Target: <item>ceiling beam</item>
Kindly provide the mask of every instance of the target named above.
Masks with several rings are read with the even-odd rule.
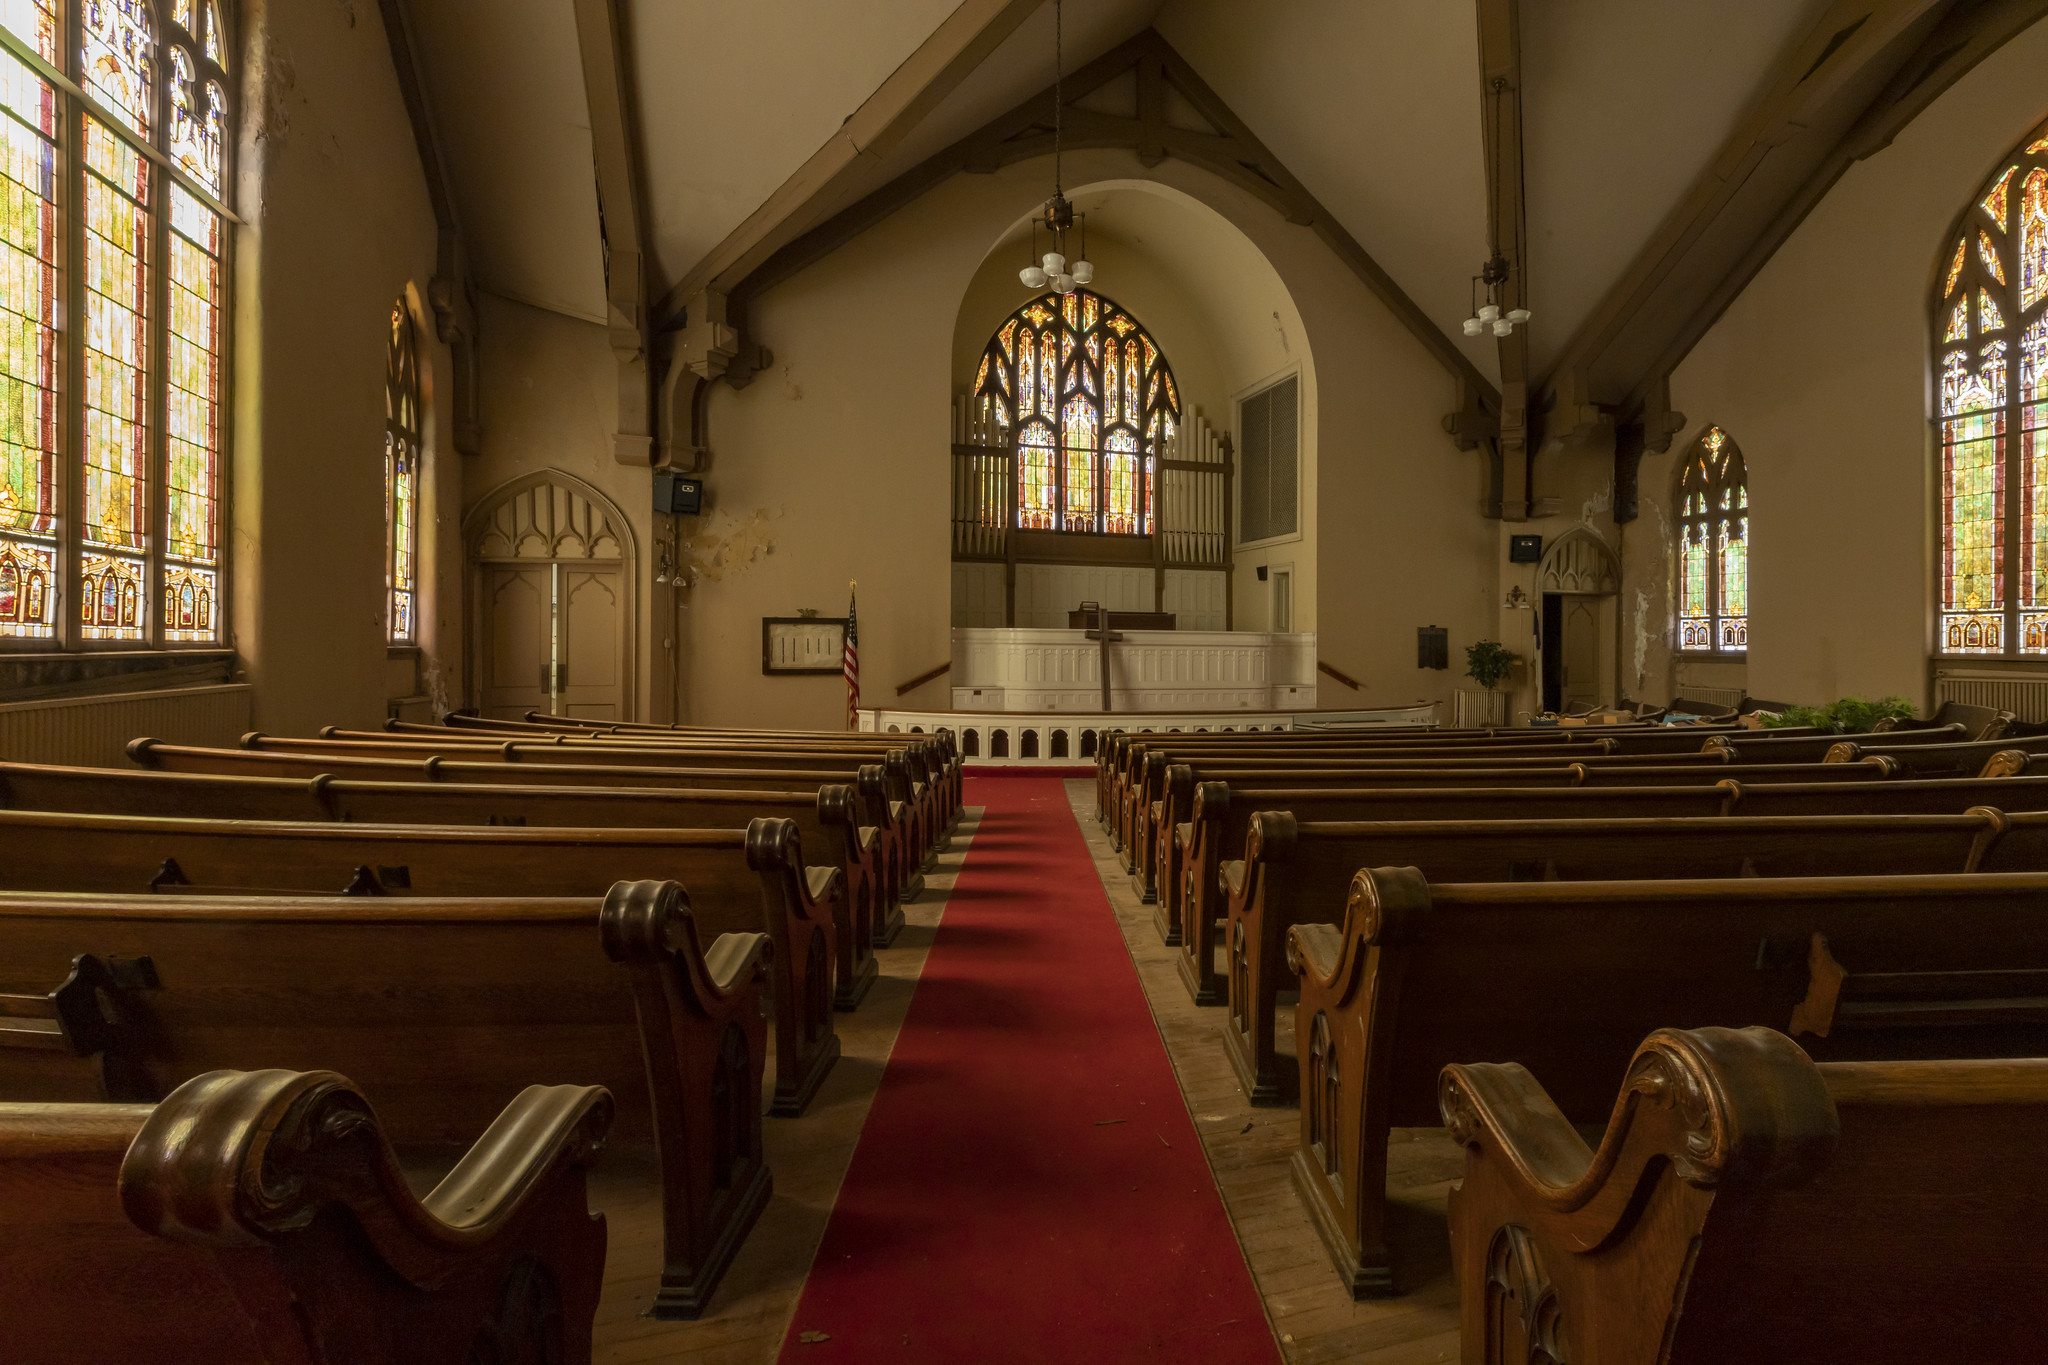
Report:
[[[1696,324],[1705,310],[1715,317],[1785,236],[1814,200],[1802,194],[1835,158],[1892,79],[1908,66],[1950,12],[2044,8],[2033,0],[1836,0],[1779,63],[1768,87],[1621,277],[1589,313],[1539,386],[1555,436],[1587,433],[1606,416],[1630,417],[1704,329]],[[1646,432],[1648,449],[1666,449],[1671,431]],[[1948,82],[1968,68],[1943,67]],[[1664,413],[1667,424],[1683,417]]]
[[[1148,29],[1064,78],[1063,144],[1068,150],[1125,148],[1150,167],[1171,156],[1203,168],[1259,198],[1290,223],[1310,228],[1457,381],[1460,410],[1445,421],[1463,449],[1476,443],[1475,431],[1495,426],[1500,393],[1370,255],[1156,31]],[[958,173],[986,173],[1053,152],[1055,91],[1050,86],[777,249],[744,276],[728,278],[733,315],[742,317],[746,301],[813,264]],[[1128,75],[1134,80],[1136,112],[1130,118],[1078,106],[1078,101]],[[1209,125],[1208,130],[1182,128],[1167,117],[1168,90],[1181,96]]]
[[[1906,125],[1977,64],[2048,13],[2048,0],[1984,0],[1953,6],[1923,38],[1849,130],[1828,153],[1681,326],[1623,400],[1628,410],[1642,409],[1657,384],[1665,380],[1852,164],[1883,151]]]
[[[379,0],[379,7],[401,95],[412,130],[437,231],[435,273],[426,290],[438,338],[452,349],[452,429],[454,446],[460,454],[475,455],[481,452],[481,424],[478,406],[475,310],[467,272],[466,254],[448,170],[431,107],[407,0]]]
[[[1525,273],[1526,211],[1523,192],[1522,80],[1518,0],[1476,0],[1485,173],[1488,181],[1488,231],[1495,254],[1506,262],[1507,276],[1498,286],[1497,301],[1502,312],[1523,307],[1530,291]],[[1490,481],[1487,515],[1510,521],[1526,521],[1532,515],[1535,443],[1530,438],[1528,329],[1526,324],[1497,339],[1501,386],[1499,430],[1488,454],[1498,464],[1498,477]]]
[[[607,332],[618,368],[618,416],[612,451],[618,463],[650,468],[654,458],[653,396],[650,379],[643,180],[635,134],[636,114],[617,0],[572,0],[589,114],[603,240],[607,298]]]
[[[1044,0],[962,0],[953,13],[927,38],[795,173],[664,295],[655,311],[666,321],[706,289],[727,292],[780,248],[825,217],[863,161],[881,157],[913,129],[1015,31]]]

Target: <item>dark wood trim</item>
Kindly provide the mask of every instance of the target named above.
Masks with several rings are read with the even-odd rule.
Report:
[[[896,686],[895,694],[900,697],[945,674],[950,671],[951,662],[948,660]]]
[[[1361,690],[1361,684],[1349,675],[1318,658],[1317,665],[1318,671],[1326,674],[1354,691]]]

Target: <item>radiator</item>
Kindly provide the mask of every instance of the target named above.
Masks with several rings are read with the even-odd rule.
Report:
[[[0,703],[0,757],[10,761],[97,766],[128,766],[124,748],[133,737],[150,736],[176,743],[231,747],[251,728],[252,688],[248,683],[231,684],[6,703]]]
[[[1946,701],[1985,706],[2012,712],[2020,720],[2034,722],[2048,720],[2048,675],[2016,675],[2008,672],[1939,670],[1935,679],[1935,702],[1937,706]]]
[[[1677,700],[1701,702],[1733,708],[1739,706],[1747,694],[1743,688],[1722,688],[1681,684],[1677,691]]]

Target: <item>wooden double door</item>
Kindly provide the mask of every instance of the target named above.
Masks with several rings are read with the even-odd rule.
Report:
[[[530,710],[588,719],[623,720],[625,716],[625,638],[629,628],[622,561],[559,560],[481,562],[479,663],[481,670],[480,707],[485,716],[515,719]]]

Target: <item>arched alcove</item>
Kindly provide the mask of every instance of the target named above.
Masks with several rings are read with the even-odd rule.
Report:
[[[1611,548],[1591,531],[1580,526],[1555,539],[1546,552],[1537,576],[1537,599],[1541,702],[1543,710],[1569,712],[1614,702],[1614,678],[1621,576],[1619,562]]]
[[[532,709],[595,719],[629,719],[634,716],[637,550],[631,527],[621,510],[601,490],[561,470],[545,470],[512,480],[482,497],[463,522],[469,599],[467,639],[469,703],[486,715],[517,717]]]

